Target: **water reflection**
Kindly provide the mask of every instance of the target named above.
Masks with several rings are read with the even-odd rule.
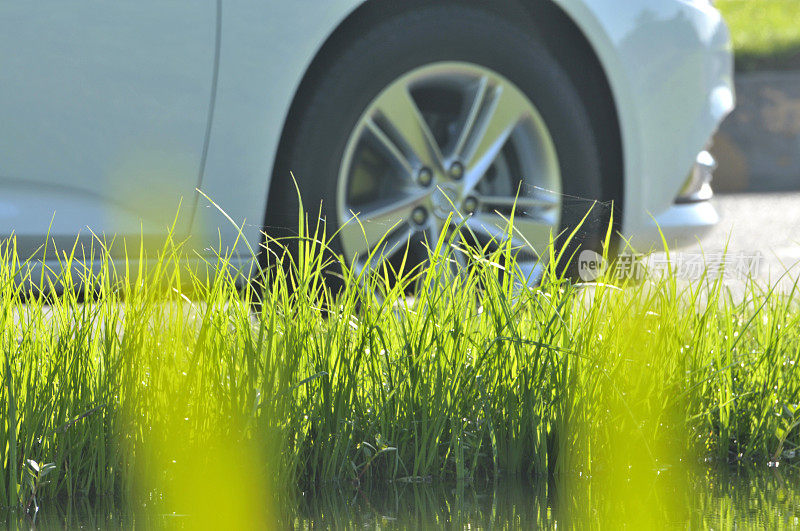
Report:
[[[619,493],[611,493],[603,488],[604,482],[579,478],[568,482],[529,482],[505,480],[492,485],[462,485],[394,484],[368,490],[333,487],[302,497],[294,527],[300,529],[353,527],[370,528],[428,528],[433,527],[511,529],[530,528],[616,527],[620,524],[638,528],[644,513],[648,528],[678,527],[726,529],[736,527],[754,527],[769,528],[800,527],[800,479],[796,469],[786,471],[749,469],[732,472],[720,471],[686,475],[668,472],[654,475],[649,487],[637,491],[626,489]]]
[[[800,473],[797,467],[785,469],[745,469],[684,474],[665,472],[652,475],[652,482],[646,486],[633,482],[629,488],[609,493],[603,480],[577,478],[557,481],[531,481],[505,480],[490,484],[393,483],[365,489],[347,485],[334,485],[300,496],[294,514],[277,528],[313,529],[322,528],[397,528],[510,529],[597,527],[641,527],[644,511],[649,528],[679,527],[725,529],[738,528],[800,528]],[[188,515],[165,514],[161,511],[123,511],[109,499],[103,498],[93,503],[84,502],[68,505],[45,503],[36,518],[14,514],[0,518],[0,527],[21,529],[78,528],[108,529],[134,527],[177,529],[204,527]]]

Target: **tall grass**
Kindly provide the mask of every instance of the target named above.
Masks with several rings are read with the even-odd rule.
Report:
[[[151,506],[213,518],[221,505],[268,523],[287,506],[293,493],[336,482],[471,480],[509,476],[542,477],[589,475],[606,479],[610,488],[636,489],[636,478],[700,459],[722,462],[783,460],[800,442],[796,421],[800,387],[800,313],[795,290],[772,292],[751,279],[740,295],[733,295],[718,278],[683,284],[669,274],[637,284],[614,285],[608,277],[589,285],[564,280],[551,268],[538,288],[523,283],[515,269],[515,250],[506,244],[491,252],[470,247],[452,235],[431,243],[429,265],[391,272],[384,268],[354,270],[339,262],[344,287],[334,292],[327,283],[324,227],[297,241],[299,253],[272,252],[262,273],[265,289],[241,289],[245,278],[259,276],[233,267],[228,254],[206,264],[214,274],[186,268],[182,246],[169,242],[151,256],[141,249],[137,258],[146,268],[111,260],[99,244],[100,270],[83,267],[75,254],[63,256],[60,269],[45,276],[45,284],[60,285],[63,296],[32,293],[13,240],[3,243],[0,267],[0,413],[0,506],[30,506],[34,490],[37,500],[106,496],[132,507]],[[449,273],[454,253],[466,253],[474,266],[466,274]],[[30,461],[55,464],[54,472],[39,480]],[[404,296],[410,286],[416,287],[414,298]]]

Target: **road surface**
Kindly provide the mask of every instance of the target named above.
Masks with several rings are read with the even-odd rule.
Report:
[[[800,192],[781,193],[750,193],[717,195],[713,200],[722,219],[719,225],[698,244],[680,250],[681,253],[698,253],[702,251],[708,255],[722,251],[727,246],[729,257],[760,253],[758,272],[760,277],[765,280],[775,280],[791,266],[800,262]],[[796,278],[800,275],[800,263],[789,272]]]

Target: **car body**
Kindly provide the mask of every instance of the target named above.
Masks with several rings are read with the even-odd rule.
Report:
[[[233,246],[240,232],[253,249],[260,244],[275,162],[292,108],[318,61],[324,60],[326,49],[371,0],[194,0],[121,0],[99,3],[57,0],[0,3],[0,158],[0,234],[15,235],[21,256],[35,253],[49,233],[58,246],[70,247],[77,236],[160,237],[172,225],[177,237],[192,235],[193,245],[202,252]],[[673,245],[692,241],[717,222],[717,213],[707,200],[676,201],[715,129],[733,107],[732,56],[728,31],[720,15],[707,0],[626,0],[624,9],[618,0],[518,0],[534,12],[543,4],[586,42],[607,82],[617,123],[608,125],[608,134],[619,134],[622,201],[621,235],[639,249],[661,246],[659,228]],[[234,226],[196,190],[200,190],[236,222]],[[249,251],[239,243],[240,258],[249,260]]]

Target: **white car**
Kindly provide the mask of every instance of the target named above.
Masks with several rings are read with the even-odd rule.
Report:
[[[0,1],[0,237],[15,235],[21,255],[35,253],[49,233],[57,247],[70,249],[77,238],[88,247],[94,235],[159,239],[174,223],[178,238],[187,235],[201,252],[233,246],[239,232],[198,190],[243,226],[243,236],[256,249],[264,234],[291,235],[297,221],[295,177],[307,210],[326,218],[328,234],[338,231],[333,245],[351,260],[365,257],[388,231],[381,257],[387,259],[406,242],[418,243],[441,231],[450,215],[479,239],[501,238],[515,202],[515,236],[530,249],[531,265],[550,237],[576,225],[596,199],[600,201],[580,237],[594,246],[614,203],[617,231],[640,249],[661,245],[658,226],[673,245],[693,240],[717,222],[707,183],[714,162],[703,150],[720,122],[734,107],[729,31],[709,0],[119,0],[95,3],[84,0]],[[240,243],[237,249],[246,260],[250,252]]]

